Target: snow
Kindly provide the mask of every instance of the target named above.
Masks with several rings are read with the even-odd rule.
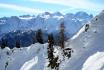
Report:
[[[104,70],[104,52],[98,52],[88,58],[84,64],[82,70]]]
[[[44,45],[37,43],[35,44],[34,44],[28,47],[24,48],[19,48],[21,49],[15,48],[14,48],[10,50],[11,49],[6,48],[2,50],[1,48],[0,51],[0,70],[6,70],[4,69],[9,70],[34,70],[34,68],[37,70],[42,70],[40,69],[44,68],[45,59],[45,55],[42,54],[46,53],[43,51],[46,49],[43,49],[47,44]],[[7,53],[8,51],[8,55]],[[41,51],[43,52],[40,52]]]
[[[59,46],[54,46],[54,53],[55,57],[59,56],[59,60],[62,60],[61,64],[59,66],[59,70],[91,70],[104,70],[104,42],[103,44],[104,40],[104,12],[101,13],[95,17],[90,21],[86,24],[89,24],[89,27],[87,31],[85,31],[85,25],[71,38],[73,39],[70,39],[66,42],[65,47],[70,48],[72,48],[73,52],[71,55],[71,57],[69,59],[65,57],[63,57],[62,49],[59,48]],[[24,48],[14,48],[11,50],[6,48],[2,50],[1,48],[0,51],[0,70],[20,70],[20,69],[24,70],[28,69],[26,70],[53,70],[47,67],[48,62],[47,57],[47,48],[48,44],[43,44],[35,43],[37,44],[32,44],[31,46]],[[51,19],[47,21],[51,21],[56,19]],[[70,20],[68,17],[66,20]],[[9,53],[9,54],[7,53],[8,51]],[[52,21],[51,24],[53,23]],[[40,19],[39,17],[38,19]],[[8,66],[7,64],[8,62]],[[54,70],[56,69],[52,69]]]
[[[104,26],[103,21],[104,23],[103,17],[104,19],[104,13],[101,13],[98,15],[89,22],[88,24],[90,24],[89,27],[88,31],[83,31],[83,27],[79,32],[81,33],[77,33],[74,38],[75,39],[68,40],[69,42],[69,44],[66,44],[74,50],[74,54],[73,52],[71,59],[67,61],[66,66],[64,69],[65,70],[70,70],[68,69],[75,70],[82,70],[83,65],[89,57],[99,51],[100,52],[104,52],[104,46],[103,48],[104,42],[103,44],[104,40]],[[97,59],[101,60],[100,59],[102,58],[103,60],[103,57]],[[104,65],[103,68],[101,64],[102,69],[101,70],[104,68]],[[102,63],[104,63],[103,61]],[[93,68],[92,70],[94,70]],[[99,68],[98,70],[100,70]],[[85,28],[85,25],[84,26]],[[92,65],[91,66],[92,68]]]
[[[19,17],[20,19],[29,20],[35,18],[33,17]]]
[[[30,70],[36,63],[37,65],[38,59],[38,57],[36,55],[34,59],[33,57],[32,59],[28,61],[23,64],[22,68],[19,69],[21,70]]]
[[[70,39],[72,40],[78,37],[81,33],[85,31],[85,26],[84,26]]]

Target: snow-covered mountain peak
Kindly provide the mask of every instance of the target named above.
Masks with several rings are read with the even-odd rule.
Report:
[[[56,12],[52,14],[54,15],[52,16],[63,16],[60,12]]]
[[[70,13],[65,14],[67,15],[63,15],[67,18],[67,17],[74,18],[75,18],[74,14]]]
[[[84,15],[88,15],[86,12],[80,11],[75,14],[77,15],[81,15],[79,16]]]
[[[47,19],[52,16],[52,13],[48,12],[45,12],[40,14],[36,17],[40,17],[46,19]]]
[[[80,18],[88,18],[89,16],[92,17],[94,16],[90,14],[90,15],[85,12],[79,11],[81,12],[77,12],[75,15],[75,17]]]
[[[41,15],[51,15],[51,13],[49,12],[45,12]]]
[[[16,16],[11,16],[11,19],[20,19]]]
[[[71,37],[72,36],[87,22],[91,20],[92,16],[91,18],[90,15],[86,15],[88,16],[85,18],[78,18],[74,15],[76,14],[69,13],[65,15],[64,15],[59,12],[52,13],[46,12],[44,13],[40,14],[36,16],[25,15],[17,17],[18,16],[15,16],[7,18],[4,23],[1,23],[0,28],[0,36],[2,37],[6,34],[10,34],[8,33],[15,31],[13,30],[17,31],[18,31],[18,30],[22,32],[23,31],[24,33],[24,31],[26,32],[30,30],[37,31],[39,29],[41,29],[46,32],[48,33],[52,32],[50,33],[58,34],[60,25],[63,21],[65,26],[66,35]],[[86,16],[85,14],[84,16]]]
[[[23,15],[18,17],[20,18],[18,19],[25,20],[30,20],[36,18],[36,16],[32,15],[34,16],[28,15]]]
[[[104,12],[102,12],[98,15],[93,18],[93,19],[91,19],[91,21],[87,22],[87,24],[86,24],[81,28],[77,34],[85,34],[85,33],[88,33],[91,34],[92,32],[91,31],[96,31],[97,32],[97,30],[99,30],[100,29],[100,31],[98,31],[98,32],[102,31],[104,28],[103,27],[104,27],[104,23],[103,22],[104,22],[103,18],[104,19]],[[86,31],[86,25],[87,25],[88,28],[88,30]],[[101,29],[102,28],[102,29]],[[90,33],[89,32],[90,32]]]
[[[60,19],[59,18],[64,16],[59,12],[52,13],[46,12],[43,13],[38,15],[37,17],[39,18],[40,17],[46,19],[44,20],[52,18]]]
[[[7,24],[8,22],[12,24],[13,22],[17,22],[21,20],[17,16],[12,16],[6,21]],[[12,22],[12,23],[11,22]]]

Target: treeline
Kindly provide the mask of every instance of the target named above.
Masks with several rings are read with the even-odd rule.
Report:
[[[8,47],[8,41],[6,39],[2,39],[1,42],[1,46],[0,44],[1,49],[5,49],[3,48]],[[20,41],[16,41],[15,43],[15,47],[18,48],[22,47],[21,46]]]
[[[44,30],[38,29],[37,31],[29,30],[31,31],[21,32],[22,31],[11,32],[7,34],[4,35],[0,40],[0,46],[6,47],[7,46],[12,49],[13,48],[17,45],[15,44],[18,43],[20,44],[20,47],[24,47],[29,46],[32,44],[34,44],[38,42],[42,44],[48,42],[48,37],[49,33],[48,32]],[[61,38],[60,33],[61,32],[60,29],[59,30],[55,30],[57,31],[51,34],[53,34],[54,41],[54,45],[60,45],[60,38],[61,40],[60,36]],[[69,39],[67,38],[69,37],[65,36],[65,40]]]
[[[64,48],[64,42],[66,39],[65,32],[65,28],[64,23],[61,23],[59,29],[59,33],[57,37],[54,37],[54,34],[50,33],[49,32],[47,38],[47,42],[51,43],[48,41],[52,41],[50,40],[51,38],[53,43],[50,44],[55,45],[61,46],[61,48]],[[43,39],[45,39],[43,35],[43,31],[40,29],[38,29],[35,33],[33,37],[32,35],[32,39],[31,44],[34,44],[38,42],[39,43],[44,44],[46,41]],[[18,48],[22,47],[21,43],[22,44],[20,36],[19,38],[19,33],[18,36],[17,36],[13,39],[15,40],[10,42],[12,43],[11,44],[14,42],[15,42],[14,45],[14,46]],[[7,38],[2,38],[0,44],[0,45],[2,49],[9,46],[10,43]],[[28,37],[27,36],[27,38],[28,38]],[[25,39],[26,41],[26,38]]]

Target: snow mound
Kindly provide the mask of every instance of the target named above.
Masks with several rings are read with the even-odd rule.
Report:
[[[82,70],[104,70],[104,52],[98,52],[88,58],[84,64]]]
[[[30,70],[36,63],[37,65],[38,59],[37,55],[35,58],[33,58],[30,60],[24,63],[24,64],[20,70]]]

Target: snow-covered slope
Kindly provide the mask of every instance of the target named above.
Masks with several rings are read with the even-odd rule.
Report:
[[[10,49],[6,47],[6,48],[2,50],[0,48],[0,70],[44,70],[46,57],[45,57],[44,53],[46,53],[46,48],[44,48],[48,45],[47,44],[43,45],[37,43],[34,45],[32,45],[28,47],[24,48],[19,48],[21,49],[15,48],[11,50]]]
[[[84,64],[82,70],[104,70],[104,52],[98,52],[88,58],[86,62]]]
[[[47,57],[48,59],[47,54],[47,48],[48,44],[46,43],[47,44],[43,44],[35,43],[37,44],[32,44],[31,46],[23,48],[16,48],[10,49],[7,47],[3,49],[0,48],[0,70],[53,70],[47,67],[48,62]],[[61,55],[60,50],[55,49],[56,55],[56,56],[60,54],[61,57]]]
[[[73,55],[66,65],[65,70],[69,70],[71,67],[71,70],[81,70],[84,62],[85,62],[88,57],[99,51],[102,52],[104,52],[104,42],[103,44],[104,40],[104,25],[103,21],[104,23],[103,17],[104,19],[104,11],[101,12],[101,13],[94,18],[88,23],[86,23],[90,26],[89,27],[87,31],[85,31],[86,25],[84,25],[80,31],[74,36],[73,37],[70,41],[69,39],[70,42],[69,47],[71,47],[75,50],[74,51]],[[82,69],[85,70],[90,70],[88,69]],[[101,67],[104,68],[104,66]],[[100,56],[99,59],[101,58]],[[104,62],[103,63],[104,65]]]
[[[46,13],[39,14],[38,16],[34,16],[24,15],[19,17],[15,16],[9,17],[10,18],[5,18],[5,17],[0,19],[0,34],[6,33],[17,30],[23,30],[21,31],[28,30],[36,30],[41,28],[42,30],[46,30],[48,32],[53,32],[58,30],[59,28],[60,23],[64,21],[66,27],[66,31],[70,33],[70,34],[74,34],[77,30],[79,30],[82,25],[86,22],[90,20],[93,16],[86,14],[88,13],[83,12],[79,12],[75,14],[71,14],[71,13],[64,15],[58,12],[54,13],[44,12]]]

